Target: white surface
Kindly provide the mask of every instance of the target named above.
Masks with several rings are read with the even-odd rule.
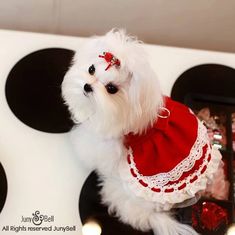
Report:
[[[77,160],[70,147],[68,140],[68,134],[50,134],[37,131],[27,126],[18,120],[11,111],[6,102],[5,93],[5,84],[9,72],[16,62],[26,55],[34,51],[46,48],[54,47],[58,47],[70,49],[79,49],[82,43],[86,39],[82,38],[68,37],[16,32],[0,30],[0,131],[0,161],[5,169],[7,175],[8,185],[8,193],[6,202],[0,217],[0,234],[9,234],[10,232],[2,231],[3,226],[33,226],[29,223],[21,223],[21,216],[29,217],[37,210],[46,215],[53,215],[56,220],[52,223],[43,223],[42,226],[76,226],[76,232],[66,232],[69,234],[81,234],[81,225],[79,217],[78,202],[80,191],[84,181],[89,172],[84,172]],[[226,65],[235,68],[235,54],[231,54],[174,48],[150,45],[145,45],[150,55],[151,64],[156,71],[161,82],[164,93],[169,95],[173,84],[180,74],[191,67],[201,64],[208,63],[216,63]],[[52,234],[53,232],[40,232],[40,234]],[[32,234],[32,232],[23,232],[19,234]],[[62,232],[55,232],[57,234],[67,234]]]
[[[235,51],[234,43],[235,39],[235,26],[234,28],[235,16],[234,12],[235,6],[235,0],[229,0],[224,1],[218,0],[199,0],[195,1],[181,0],[168,1],[158,0],[150,0],[146,1],[140,0],[101,0],[97,1],[91,0],[42,0],[38,1],[32,0],[2,0],[0,3],[0,28],[59,34],[83,36],[88,36],[92,34],[102,34],[114,27],[125,27],[131,34],[136,35],[142,40],[153,43],[176,46],[226,51]]]

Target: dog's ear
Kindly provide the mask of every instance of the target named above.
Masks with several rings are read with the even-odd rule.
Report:
[[[162,95],[156,74],[154,72],[149,63],[148,58],[142,43],[135,37],[130,36],[126,34],[125,30],[120,30],[114,29],[109,32],[105,35],[105,39],[114,49],[114,54],[120,61],[120,69],[130,74],[129,75],[129,79],[127,79],[129,83],[128,97],[131,107],[129,108],[130,112],[128,114],[128,121],[126,130],[135,134],[140,133],[144,131],[156,120],[158,109],[162,104]]]
[[[132,106],[131,109],[130,117],[133,127],[133,133],[141,133],[146,130],[149,126],[153,124],[157,117],[158,110],[161,105],[162,107],[162,94],[157,77],[155,73],[148,62],[146,57],[139,57],[134,60],[131,60],[128,64],[128,68],[130,72],[131,76],[129,90],[129,98]]]

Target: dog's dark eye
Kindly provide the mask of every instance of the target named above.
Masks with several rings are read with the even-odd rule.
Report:
[[[93,64],[89,67],[88,71],[90,75],[94,75],[95,71],[95,66]]]
[[[108,83],[105,87],[106,87],[107,92],[111,94],[116,94],[114,93],[118,92],[118,90],[117,86],[116,86],[113,84],[112,83]]]

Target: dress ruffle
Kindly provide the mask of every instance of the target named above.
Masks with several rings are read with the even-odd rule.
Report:
[[[198,179],[193,182],[185,185],[187,186],[181,190],[170,192],[154,192],[149,188],[142,185],[131,173],[129,165],[127,161],[123,161],[120,165],[119,170],[120,175],[129,188],[135,193],[135,195],[146,200],[162,204],[165,204],[165,208],[170,207],[177,203],[181,203],[196,196],[196,194],[206,189],[207,185],[211,183],[213,176],[219,167],[222,157],[220,153],[214,146],[211,150],[211,156],[212,156],[210,161],[207,165],[207,169],[203,173],[198,176]]]

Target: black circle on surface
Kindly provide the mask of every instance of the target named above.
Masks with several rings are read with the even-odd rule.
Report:
[[[172,89],[171,96],[173,99],[183,103],[188,103],[184,101],[189,96],[196,95],[194,94],[199,94],[206,97],[207,100],[214,100],[218,97],[222,97],[228,102],[230,101],[234,104],[235,94],[235,69],[224,65],[216,64],[203,64],[191,68],[181,74],[174,84]],[[222,99],[220,98],[220,103]]]
[[[55,133],[60,133],[67,132],[72,128],[73,124],[69,112],[62,99],[61,94],[61,85],[64,76],[70,65],[74,52],[71,50],[59,48],[48,48],[50,49],[45,49],[34,52],[26,56],[16,63],[10,72],[7,79],[5,89],[7,102],[10,108],[17,118],[18,118],[25,124],[33,128],[44,132]]]
[[[79,211],[82,224],[84,224],[90,220],[95,221],[101,226],[102,231],[102,235],[111,235],[109,234],[116,235],[153,235],[152,231],[148,232],[144,232],[138,231],[134,229],[130,226],[123,223],[117,218],[113,216],[109,215],[107,207],[101,204],[101,200],[99,192],[101,188],[98,185],[99,180],[97,174],[93,171],[88,177],[84,184],[80,194],[79,205]]]
[[[1,163],[0,164],[0,214],[4,206],[6,200],[7,192],[7,180],[5,172],[3,167]]]

